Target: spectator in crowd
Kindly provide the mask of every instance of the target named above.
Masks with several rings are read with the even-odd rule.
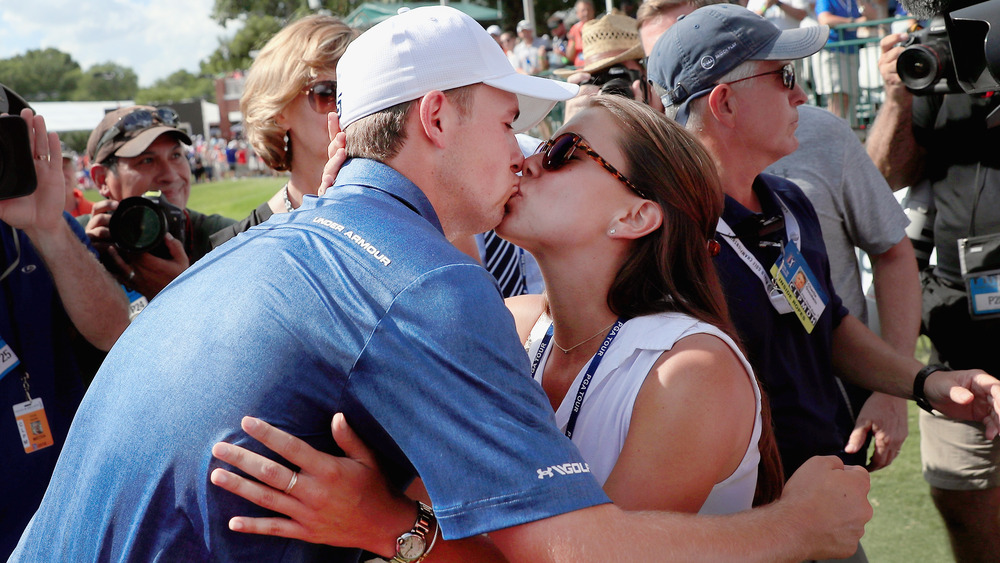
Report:
[[[550,45],[548,66],[552,69],[561,68],[570,64],[571,62],[567,56],[568,48],[568,31],[562,17],[558,15],[553,15],[547,20],[547,24],[550,35]]]
[[[596,13],[594,5],[592,0],[577,0],[574,6],[577,22],[572,25],[568,34],[567,58],[573,62],[573,66],[580,67],[585,64],[585,59],[583,51],[584,45],[582,37],[583,27],[586,23],[594,19]]]
[[[901,355],[913,357],[920,324],[920,289],[917,267],[912,244],[906,236],[908,219],[854,132],[845,121],[818,107],[801,104],[796,136],[800,146],[796,151],[767,167],[766,172],[788,179],[801,188],[817,212],[830,264],[833,286],[848,310],[862,322],[881,330],[881,337]],[[844,383],[855,425],[847,447],[848,454],[865,450],[867,433],[873,432],[875,448],[868,467],[875,470],[885,467],[897,456],[909,430],[905,400]],[[869,321],[868,308],[862,286],[856,247],[865,251],[872,263],[877,317],[874,324]]]
[[[727,203],[719,227],[723,248],[716,262],[735,324],[772,401],[778,444],[787,473],[813,455],[838,454],[848,463],[864,464],[864,451],[845,451],[854,425],[833,373],[864,387],[920,400],[921,386],[939,371],[928,370],[909,355],[897,353],[845,311],[832,285],[818,218],[802,191],[790,182],[761,173],[769,165],[798,148],[794,133],[805,94],[795,83],[794,67],[788,61],[810,55],[824,44],[826,27],[781,31],[761,17],[736,5],[722,4],[699,9],[678,22],[658,40],[650,57],[650,77],[657,86],[667,109],[704,142],[720,168]],[[806,290],[791,289],[790,281],[801,270],[809,282]],[[710,55],[714,64],[701,64]],[[862,550],[855,557],[864,561]]]
[[[787,484],[786,498],[754,515],[698,520],[668,513],[626,514],[609,504],[570,442],[551,424],[552,410],[540,388],[527,377],[529,364],[491,277],[447,241],[493,227],[517,189],[522,160],[513,134],[536,123],[575,87],[516,73],[477,22],[451,7],[413,8],[376,25],[354,41],[338,64],[339,102],[350,155],[381,158],[355,158],[341,169],[336,189],[235,239],[184,274],[136,320],[109,355],[74,424],[46,496],[12,558],[17,563],[55,552],[73,560],[146,558],[165,551],[178,558],[229,560],[308,559],[355,561],[357,552],[337,552],[282,538],[238,536],[226,530],[227,518],[251,506],[207,485],[211,445],[221,439],[244,445],[249,440],[231,425],[244,412],[260,413],[329,452],[338,451],[322,431],[334,412],[345,411],[363,438],[377,446],[397,488],[419,471],[438,509],[436,516],[420,508],[420,522],[404,535],[407,560],[423,555],[419,537],[439,528],[446,539],[486,533],[514,561],[639,559],[651,553],[669,553],[681,559],[745,557],[748,552],[790,559],[842,553],[859,538],[867,476],[828,459],[811,462],[800,482]],[[927,379],[930,398],[946,410],[953,378],[940,374]],[[374,534],[410,527],[418,508],[412,506],[367,533]],[[395,539],[380,537],[374,551],[404,557]],[[233,349],[202,353],[209,340],[233,342]],[[146,355],[140,369],[134,364],[135,349]],[[173,338],[158,338],[169,325]],[[437,64],[446,55],[453,65]]]
[[[712,3],[699,0],[646,0],[639,6],[636,17],[641,43],[646,55],[650,54],[657,39],[682,16],[690,13],[699,7]]]
[[[271,169],[289,173],[288,182],[269,199],[259,206],[245,219],[224,229],[212,236],[212,245],[217,246],[249,228],[265,221],[273,214],[290,212],[300,206],[305,195],[314,195],[319,187],[330,141],[327,131],[327,113],[336,111],[336,64],[356,33],[336,17],[323,15],[311,15],[290,24],[270,39],[255,59],[247,75],[240,103],[244,121],[244,133],[254,149]]]
[[[763,16],[781,30],[798,28],[805,19],[813,16],[814,4],[808,0],[751,0],[747,5],[748,9]]]
[[[581,84],[580,94],[566,104],[565,116],[568,120],[582,107],[589,103],[586,99],[600,92],[623,95],[644,102],[648,99],[645,70],[641,62],[645,56],[639,37],[636,19],[615,12],[589,22],[584,26],[582,36],[584,56],[587,62],[582,68],[556,70],[555,74],[566,79],[570,83]]]
[[[69,213],[74,217],[91,213],[93,203],[86,199],[79,187],[77,172],[77,162],[78,156],[75,151],[71,150],[61,141],[62,165],[62,171],[65,184],[66,196],[64,210]]]
[[[514,46],[517,44],[517,35],[513,32],[509,31],[505,31],[501,34],[499,43],[513,66],[513,61],[512,59]]]
[[[104,263],[122,284],[149,300],[155,296],[171,281],[210,250],[209,236],[235,221],[218,215],[206,215],[186,208],[190,192],[191,173],[183,144],[190,144],[191,140],[185,132],[177,128],[177,115],[172,109],[147,106],[134,106],[109,112],[89,136],[87,151],[92,163],[91,176],[105,200],[95,204],[91,215],[83,215],[78,218],[96,248],[101,252]],[[140,196],[149,191],[158,191],[171,204],[183,210],[185,217],[185,240],[181,241],[168,234],[164,242],[170,254],[169,259],[146,253],[135,254],[119,252],[112,242],[109,226],[111,216],[125,198]]]
[[[487,31],[494,39],[502,48],[501,40],[502,32],[502,28],[498,25],[494,24],[487,27]]]
[[[515,69],[526,74],[535,74],[548,68],[548,58],[547,54],[548,42],[543,38],[535,37],[534,28],[529,20],[521,20],[517,25],[516,29],[520,39],[514,47],[512,53],[512,61]]]
[[[108,351],[128,324],[127,303],[123,292],[97,261],[81,227],[63,211],[65,196],[60,143],[55,133],[47,133],[44,120],[30,111],[19,97],[4,87],[0,111],[21,115],[29,127],[37,187],[33,195],[0,201],[0,247],[3,256],[0,270],[0,396],[7,411],[0,419],[0,493],[4,503],[0,511],[0,558],[7,559],[41,500],[88,382],[80,357],[94,353],[94,347]]]
[[[956,370],[974,365],[997,371],[1000,367],[995,348],[1000,332],[1000,322],[974,300],[970,308],[972,281],[983,275],[963,271],[960,241],[968,237],[1000,234],[1000,192],[997,174],[1000,164],[995,149],[1000,130],[987,127],[987,117],[999,106],[997,97],[982,97],[959,94],[912,96],[896,74],[896,62],[907,34],[891,34],[882,39],[879,67],[885,86],[885,98],[867,142],[868,152],[893,189],[930,190],[928,207],[914,218],[915,238],[932,238],[937,263],[921,272],[923,295],[922,328],[934,345],[934,361]],[[1000,440],[984,438],[980,424],[921,413],[920,421],[923,474],[931,489],[931,496],[946,525],[957,562],[995,561],[1000,547]],[[922,228],[932,232],[932,237],[921,236]],[[1000,266],[987,264],[987,270]]]
[[[851,122],[852,93],[858,86],[859,56],[859,48],[855,45],[841,46],[824,48],[817,56],[817,66],[814,73],[816,93],[826,97],[828,110],[835,115]],[[834,26],[862,23],[867,20],[863,16],[857,0],[817,0],[815,8],[819,25]],[[829,42],[849,41],[857,38],[857,29],[830,30]]]

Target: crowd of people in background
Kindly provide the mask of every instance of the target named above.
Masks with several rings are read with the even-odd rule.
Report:
[[[0,201],[0,396],[14,408],[1,422],[0,555],[16,563],[43,560],[368,560],[634,560],[665,552],[676,558],[868,561],[859,539],[870,514],[867,473],[893,464],[908,434],[907,399],[920,405],[922,467],[958,562],[992,561],[1000,551],[1000,386],[1000,367],[990,346],[1000,331],[1000,305],[1000,261],[969,267],[968,245],[1000,246],[994,136],[985,118],[1000,102],[959,95],[912,96],[894,69],[906,34],[885,25],[860,32],[880,36],[881,109],[865,144],[851,126],[859,53],[855,24],[907,14],[889,0],[751,0],[748,5],[707,0],[650,0],[604,13],[590,0],[578,0],[570,10],[545,15],[543,34],[529,18],[504,31],[448,7],[413,8],[360,33],[331,15],[309,15],[287,25],[264,46],[249,69],[240,106],[244,122],[232,139],[188,134],[170,107],[134,106],[109,111],[91,133],[82,155],[65,146],[14,92],[0,100],[27,123],[37,187],[34,194]],[[192,184],[269,175],[284,185],[243,219],[207,214],[187,207]],[[857,248],[873,264],[872,306],[861,287]],[[929,335],[935,350],[928,366],[913,358],[919,334]],[[937,264],[920,261],[911,238],[936,248]],[[915,202],[905,212],[892,193],[904,187]],[[134,205],[147,210],[142,220],[125,218]]]

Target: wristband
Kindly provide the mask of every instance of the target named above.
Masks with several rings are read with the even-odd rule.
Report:
[[[918,406],[929,413],[933,413],[933,408],[926,398],[924,388],[927,377],[934,372],[943,370],[949,371],[946,366],[935,364],[930,364],[919,370],[914,380],[913,387],[913,398]]]

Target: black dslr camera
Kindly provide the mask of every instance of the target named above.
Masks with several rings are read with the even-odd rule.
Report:
[[[16,198],[29,195],[35,191],[37,184],[27,125],[18,114],[24,108],[29,106],[17,94],[0,84],[0,113],[13,114],[0,116],[0,200]]]
[[[622,65],[615,65],[601,71],[593,73],[590,79],[582,83],[589,84],[600,87],[600,94],[610,94],[623,96],[632,99],[633,97],[632,85],[634,81],[640,80],[640,84],[645,84],[642,80],[640,71],[630,69]]]
[[[148,192],[142,196],[129,197],[121,201],[109,221],[110,235],[117,248],[130,253],[143,253],[148,252],[155,256],[168,260],[172,258],[163,238],[168,232],[181,243],[185,242],[186,216],[184,210],[170,203],[158,192]]]
[[[912,34],[897,62],[897,71],[904,84],[915,94],[968,93],[973,94],[1000,91],[1000,31],[996,27],[1000,22],[1000,0],[990,0],[980,3],[972,0],[955,0],[932,4],[944,10],[933,17],[928,28]],[[926,0],[915,1],[906,7],[917,15],[924,11]]]

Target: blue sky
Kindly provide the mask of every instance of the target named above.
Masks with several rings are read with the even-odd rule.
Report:
[[[33,49],[55,48],[67,53],[85,69],[94,64],[111,61],[131,68],[138,74],[140,86],[146,87],[180,69],[196,72],[200,61],[210,55],[218,45],[218,38],[231,36],[233,32],[214,23],[209,16],[214,0],[36,0],[30,1],[0,0],[0,59],[6,59]]]

